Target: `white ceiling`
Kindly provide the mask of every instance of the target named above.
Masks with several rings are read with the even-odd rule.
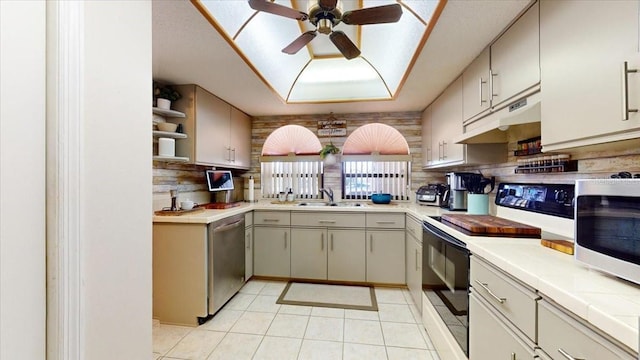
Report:
[[[155,0],[153,4],[153,79],[175,84],[195,83],[252,116],[297,114],[420,111],[426,108],[498,34],[527,7],[531,0],[450,0],[446,5],[434,29],[406,81],[394,100],[312,104],[286,104],[263,82],[189,1],[163,1]],[[291,34],[294,39],[299,34]]]

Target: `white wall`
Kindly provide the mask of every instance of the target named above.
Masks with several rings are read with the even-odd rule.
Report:
[[[45,2],[0,1],[0,210],[0,359],[44,359],[45,349],[45,133]]]
[[[151,1],[90,1],[85,3],[84,60],[84,124],[82,198],[83,219],[82,227],[84,302],[84,359],[150,359],[152,351],[152,262],[152,147],[151,138],[152,114]]]

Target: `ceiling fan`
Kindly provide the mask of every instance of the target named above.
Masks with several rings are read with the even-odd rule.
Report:
[[[344,32],[332,28],[341,22],[350,25],[361,25],[398,22],[402,14],[402,10],[400,4],[393,4],[360,9],[342,13],[342,7],[339,0],[317,0],[317,4],[311,5],[309,9],[309,14],[266,0],[249,0],[249,4],[252,9],[302,21],[307,20],[317,28],[315,30],[304,32],[281,51],[288,54],[295,54],[315,38],[318,32],[328,35],[333,43],[346,59],[352,59],[360,55],[360,51]]]

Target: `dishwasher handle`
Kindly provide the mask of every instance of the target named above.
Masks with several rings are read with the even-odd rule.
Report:
[[[239,227],[244,220],[245,219],[243,219],[230,223],[223,224],[218,226],[213,229],[214,232],[221,232],[229,230],[235,228]]]

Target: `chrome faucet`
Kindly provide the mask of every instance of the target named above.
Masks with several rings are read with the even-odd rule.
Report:
[[[330,188],[321,188],[320,191],[324,193],[328,196],[329,200],[329,203],[332,204],[334,203],[334,194],[333,190],[329,187]]]

